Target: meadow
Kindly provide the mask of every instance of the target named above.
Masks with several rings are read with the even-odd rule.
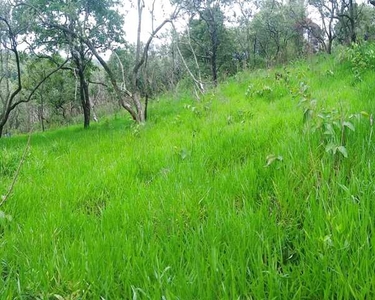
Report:
[[[349,63],[338,58],[321,55],[305,61],[297,61],[283,67],[239,73],[197,101],[188,92],[164,96],[151,104],[148,123],[135,126],[124,112],[108,117],[86,130],[76,126],[32,134],[29,151],[11,196],[0,210],[0,299],[358,299],[375,299],[375,235],[374,226],[375,192],[374,177],[375,152],[371,112],[375,110],[375,72],[363,72],[361,80],[356,80]],[[15,173],[27,141],[27,135],[0,139],[0,195],[5,193]]]

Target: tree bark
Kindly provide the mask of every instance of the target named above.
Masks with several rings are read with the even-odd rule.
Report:
[[[332,53],[332,47],[333,39],[331,38],[329,38],[327,48],[327,53],[330,54]]]
[[[83,111],[84,119],[84,127],[85,129],[89,127],[90,125],[90,121],[91,109],[89,99],[88,85],[85,79],[84,71],[82,70],[82,66],[79,66],[78,70],[78,74],[80,82],[80,95],[81,103]]]
[[[148,104],[149,98],[148,94],[146,94],[145,101],[144,116],[144,120],[147,121],[148,117]]]
[[[3,133],[4,127],[6,123],[6,121],[5,122],[3,121],[0,123],[0,139],[3,135]],[[9,118],[9,113],[8,116],[3,119],[4,120],[6,120]]]
[[[215,88],[216,87],[218,82],[217,69],[217,53],[214,49],[211,57],[211,61],[212,77]]]
[[[39,110],[39,115],[41,123],[42,130],[43,132],[45,131],[44,120],[44,104],[43,89],[42,92],[40,96],[41,104]]]
[[[85,55],[84,51],[83,44],[81,44],[80,48],[76,47],[73,49],[71,49],[71,54],[73,58],[79,80],[79,87],[80,99],[83,112],[84,120],[84,128],[86,129],[90,126],[91,108],[89,96],[88,83],[86,79],[85,70]]]

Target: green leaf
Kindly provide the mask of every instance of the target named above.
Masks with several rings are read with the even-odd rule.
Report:
[[[338,148],[337,146],[337,150],[346,158],[348,157],[347,149],[343,146],[339,146]]]
[[[273,154],[266,156],[266,162],[267,162],[265,166],[266,167],[268,167],[276,161],[283,161],[283,157],[279,155],[277,156]]]
[[[353,131],[355,131],[354,125],[350,122],[346,121],[345,121],[341,124],[343,124],[343,126],[348,128]]]
[[[342,184],[338,183],[339,187],[349,194],[350,194],[350,192],[349,188]]]
[[[12,216],[10,215],[4,214],[6,213],[0,210],[0,221],[12,221]]]
[[[316,107],[317,101],[316,99],[312,99],[310,102],[310,104],[312,107]]]
[[[336,151],[334,150],[338,147],[334,144],[332,143],[330,143],[326,146],[325,150],[327,153],[330,152],[332,152],[334,155]]]
[[[180,156],[182,160],[184,160],[190,156],[190,151],[188,151],[188,150],[184,148],[184,150],[183,148],[180,152]]]
[[[335,121],[334,121],[331,123],[339,129],[341,129],[341,124],[339,122]]]
[[[334,136],[335,134],[335,133],[334,129],[332,125],[328,123],[327,123],[325,124],[324,125],[324,126],[326,130],[324,133],[325,135],[329,135]]]
[[[303,123],[305,123],[311,119],[313,114],[313,110],[308,108],[308,109],[305,110],[303,116]]]

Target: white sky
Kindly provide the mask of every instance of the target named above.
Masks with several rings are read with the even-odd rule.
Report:
[[[170,16],[173,11],[173,9],[169,1],[170,0],[144,0],[146,6],[143,11],[142,26],[142,33],[141,37],[142,41],[146,41],[149,37],[152,30],[152,20],[151,15],[152,5],[154,1],[154,12],[155,16],[154,25],[155,28],[165,19]],[[136,4],[136,0],[128,1],[130,0],[123,0],[124,4],[121,11],[125,16],[125,24],[126,40],[132,43],[135,43],[137,38],[138,14]],[[170,28],[170,25],[168,25],[160,32],[165,32],[166,28]]]

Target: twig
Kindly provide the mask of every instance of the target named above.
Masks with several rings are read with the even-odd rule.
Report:
[[[13,190],[19,176],[20,172],[21,169],[25,161],[26,156],[30,147],[30,143],[32,132],[32,130],[30,130],[30,131],[27,143],[17,169],[14,175],[13,180],[9,188],[7,193],[1,197],[0,207],[5,203],[10,196]]]

